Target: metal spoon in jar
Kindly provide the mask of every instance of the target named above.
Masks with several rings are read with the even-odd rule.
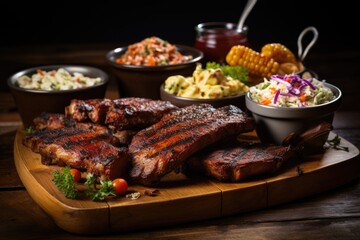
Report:
[[[238,32],[242,32],[243,31],[244,23],[249,14],[257,1],[258,0],[248,0],[243,11],[238,24],[237,29]]]

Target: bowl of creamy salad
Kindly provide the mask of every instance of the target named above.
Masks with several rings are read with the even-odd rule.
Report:
[[[228,105],[234,105],[244,109],[245,107],[245,93],[249,90],[249,86],[243,82],[228,75],[220,68],[203,68],[199,62],[192,74],[188,76],[178,75],[169,76],[161,86],[160,89],[160,96],[162,100],[170,101],[173,104],[179,107],[183,107],[195,104],[210,104],[216,107],[220,107]]]
[[[31,126],[33,119],[42,112],[61,113],[65,113],[65,107],[70,104],[71,99],[81,99],[104,98],[109,80],[108,74],[102,70],[91,66],[69,65],[47,65],[29,68],[15,73],[9,77],[7,82],[11,93],[14,99],[23,124],[26,128]]]
[[[290,134],[300,134],[310,128],[325,122],[332,124],[335,113],[341,104],[342,96],[341,90],[337,87],[323,80],[321,81],[314,77],[305,78],[296,74],[291,74],[287,75],[273,75],[269,78],[264,78],[264,80],[256,85],[250,87],[245,97],[246,108],[250,111],[256,123],[256,132],[259,138],[263,142],[281,145]],[[310,141],[305,146],[309,152],[316,152],[322,150],[329,134],[327,134]]]

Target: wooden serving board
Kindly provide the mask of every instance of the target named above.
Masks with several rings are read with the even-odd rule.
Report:
[[[290,166],[283,169],[273,176],[263,177],[236,183],[224,183],[205,177],[188,178],[179,174],[171,174],[164,179],[158,189],[161,193],[156,196],[145,195],[144,191],[149,188],[139,185],[129,185],[129,192],[141,192],[141,197],[135,200],[124,197],[110,198],[103,202],[97,202],[87,199],[72,200],[65,197],[57,188],[52,181],[54,171],[60,167],[43,165],[39,154],[35,154],[29,149],[23,146],[22,141],[24,134],[23,128],[19,128],[14,142],[14,154],[15,164],[19,175],[24,185],[31,196],[40,207],[51,216],[59,227],[70,232],[80,234],[95,234],[126,231],[171,225],[214,218],[242,213],[269,207],[298,199],[342,185],[351,181],[358,177],[360,172],[360,165],[359,150],[345,139],[341,139],[341,145],[349,148],[348,152],[342,150],[328,149],[322,154],[314,155],[305,158],[300,165],[303,173],[299,175],[296,166]],[[330,132],[329,139],[335,138],[335,134]]]

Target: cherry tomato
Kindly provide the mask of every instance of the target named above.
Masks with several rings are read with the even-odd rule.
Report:
[[[81,172],[77,169],[73,168],[69,170],[71,171],[70,172],[73,176],[75,182],[78,182],[81,178]]]
[[[118,195],[123,195],[127,192],[128,188],[128,184],[126,180],[122,178],[117,178],[112,181],[113,183],[114,190],[117,196]]]

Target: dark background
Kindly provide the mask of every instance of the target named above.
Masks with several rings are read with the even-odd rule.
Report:
[[[101,68],[108,72],[112,71],[105,61],[105,53],[116,47],[123,46],[140,41],[149,36],[156,36],[175,44],[195,45],[195,27],[198,23],[221,21],[237,23],[247,1],[243,0],[233,1],[226,0],[198,1],[140,1],[106,0],[70,1],[66,0],[41,2],[12,0],[14,1],[0,1],[0,34],[1,38],[0,51],[0,93],[8,90],[6,80],[13,73],[30,67],[55,64],[76,64],[89,65]],[[360,55],[359,19],[360,13],[355,1],[350,0],[338,1],[292,0],[258,0],[245,23],[249,27],[248,38],[253,49],[259,51],[264,44],[277,42],[284,44],[297,55],[297,40],[302,30],[310,26],[316,27],[319,33],[319,38],[302,63],[317,73],[319,77],[337,85],[350,95],[358,91],[353,85],[359,81],[360,71],[359,65]],[[309,34],[302,40],[305,47],[313,34]]]
[[[139,41],[148,36],[155,35],[171,42],[193,45],[195,36],[195,25],[202,22],[219,21],[238,22],[246,1],[242,0],[236,1],[217,0],[209,1],[153,1],[149,2],[127,1],[99,1],[94,0],[90,1],[48,1],[40,4],[33,1],[1,1],[1,31],[2,45],[0,49],[20,46],[64,44],[101,43],[113,43],[126,44]],[[301,31],[308,26],[315,26],[319,32],[319,39],[311,51],[316,52],[351,51],[355,48],[359,49],[359,37],[355,37],[358,33],[359,13],[358,8],[354,6],[357,1],[325,1],[305,0],[301,1],[269,0],[259,0],[245,23],[250,27],[248,37],[254,48],[259,48],[266,43],[275,42],[283,43],[297,54],[297,48],[296,41]]]

